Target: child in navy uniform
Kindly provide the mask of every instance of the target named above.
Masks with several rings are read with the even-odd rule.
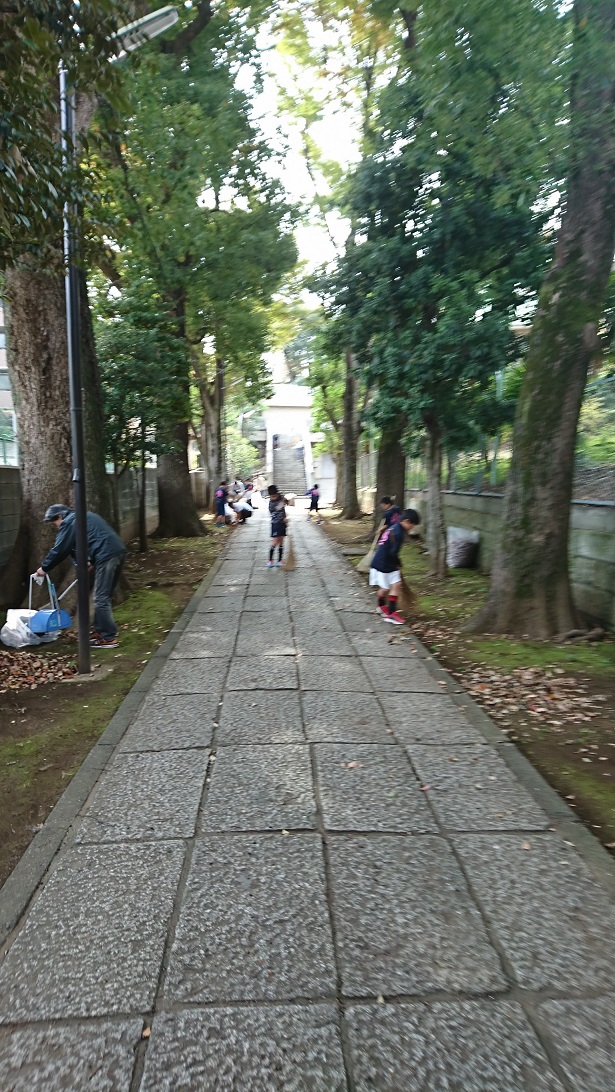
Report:
[[[398,506],[394,504],[392,498],[388,496],[383,496],[379,502],[379,506],[383,514],[383,517],[386,527],[390,527],[393,524],[399,522],[401,514],[401,510]]]
[[[225,509],[229,494],[228,492],[226,480],[222,480],[215,492],[216,516],[216,525],[220,526],[224,526],[226,522],[226,513]]]
[[[277,566],[282,568],[283,560],[284,539],[287,533],[286,528],[287,521],[285,503],[285,498],[280,495],[277,486],[273,485],[268,488],[269,500],[269,510],[271,517],[271,545],[269,555],[268,569],[274,567],[274,551],[277,544],[278,550],[278,557]]]
[[[396,625],[405,625],[405,619],[397,610],[397,603],[401,585],[401,573],[399,554],[407,533],[420,523],[420,517],[414,509],[407,509],[401,515],[399,521],[385,528],[379,540],[371,565],[369,576],[369,585],[378,587],[378,598],[377,611],[384,620]]]
[[[311,516],[312,512],[315,512],[317,516],[317,523],[321,524],[322,520],[319,514],[319,488],[316,483],[311,489],[307,491],[307,495],[311,497],[309,512],[308,511],[307,521],[311,523]]]

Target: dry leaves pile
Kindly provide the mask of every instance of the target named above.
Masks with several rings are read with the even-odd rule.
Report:
[[[465,672],[451,672],[478,703],[484,706],[491,717],[505,724],[506,720],[513,716],[531,726],[533,721],[548,725],[554,730],[565,730],[566,723],[586,723],[604,713],[603,703],[609,699],[603,695],[590,695],[586,686],[580,679],[565,675],[564,669],[520,668],[509,674],[501,674],[489,668],[473,666]]]
[[[29,652],[0,650],[0,693],[16,692],[28,689],[33,690],[46,683],[59,681],[77,674],[77,669],[71,658],[59,656],[42,657]]]

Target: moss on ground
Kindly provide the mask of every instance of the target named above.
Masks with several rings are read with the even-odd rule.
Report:
[[[92,663],[104,665],[102,674],[91,681],[58,682],[0,695],[0,797],[4,803],[0,816],[0,879],[2,883],[102,732],[208,571],[224,543],[224,537],[211,535],[203,538],[153,541],[148,555],[130,554],[128,576],[132,589],[125,601],[114,609],[120,643],[118,650],[93,650]],[[76,654],[75,638],[64,638],[46,650],[36,649],[36,655]]]

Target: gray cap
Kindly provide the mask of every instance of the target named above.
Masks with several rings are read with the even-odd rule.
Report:
[[[59,516],[63,517],[70,513],[73,509],[63,504],[52,504],[46,511],[44,517],[44,522],[50,522],[55,521]]]

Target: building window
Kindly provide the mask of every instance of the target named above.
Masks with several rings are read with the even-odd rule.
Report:
[[[0,349],[5,349],[6,347],[6,335],[4,331],[0,329]]]
[[[0,391],[10,391],[11,387],[8,372],[0,371]]]

